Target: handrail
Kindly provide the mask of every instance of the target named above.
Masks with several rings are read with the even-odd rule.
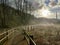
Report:
[[[13,31],[11,30],[9,30],[0,34],[0,40],[3,38],[7,35],[9,35],[7,34]]]
[[[25,39],[27,37],[29,39],[29,43],[28,41],[29,45],[36,45],[36,44],[32,38],[24,31]]]
[[[2,36],[0,40],[0,45],[3,45],[5,43],[5,41],[7,41],[9,36],[14,32],[10,30],[10,31],[7,31],[1,34],[0,36]],[[7,33],[7,35],[4,35],[5,33]],[[11,32],[10,32],[11,31]],[[9,33],[9,34],[8,34]]]
[[[6,36],[7,34],[8,36],[8,32],[3,32],[5,33],[0,34],[0,40]]]
[[[34,45],[36,45],[36,44],[31,37],[30,39]]]

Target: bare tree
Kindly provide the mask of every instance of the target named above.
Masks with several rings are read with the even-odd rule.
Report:
[[[31,14],[31,10],[32,4],[30,3],[26,0],[15,0],[15,3],[16,7],[19,11],[18,15],[20,15],[21,22],[25,24],[27,24],[25,23],[29,20],[27,19],[29,15],[28,14],[28,10],[29,10]],[[28,9],[28,7],[29,7],[29,8]]]
[[[57,11],[56,12],[56,20],[58,18]]]
[[[8,11],[6,9],[8,8],[6,6],[7,0],[1,0],[2,5],[1,14],[1,27],[6,27],[7,25],[6,15],[7,16],[8,16],[6,12]]]
[[[30,2],[29,4],[30,13],[31,15],[32,8],[32,4]]]

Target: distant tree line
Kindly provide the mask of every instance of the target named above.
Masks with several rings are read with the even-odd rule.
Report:
[[[2,6],[1,8],[0,6],[0,16],[1,20],[0,18],[1,23],[1,27],[6,27],[7,26],[6,17],[7,16],[9,16],[5,14],[7,14],[6,7],[4,7],[7,1],[8,0],[1,0]]]
[[[29,2],[25,0],[17,0],[19,1],[15,0],[15,5],[16,3],[17,10],[12,8],[7,5],[8,4],[10,3],[6,0],[0,0],[1,1],[0,8],[0,27],[7,28],[5,27],[9,27],[10,23],[15,23],[17,22],[18,25],[18,22],[23,24],[24,25],[28,23],[29,19],[30,19],[34,16],[31,15],[31,6],[32,8],[31,3],[27,3]],[[30,12],[30,14],[28,14],[28,9]],[[13,22],[14,20],[15,22]],[[7,2],[8,2],[8,3],[7,4]],[[24,4],[23,5],[23,3],[24,3]],[[2,4],[2,5],[1,6],[1,4]],[[14,24],[14,25],[15,25],[16,24]]]

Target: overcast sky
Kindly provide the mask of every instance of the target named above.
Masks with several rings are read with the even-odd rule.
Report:
[[[57,11],[59,16],[58,16],[60,19],[60,7],[59,3],[60,5],[60,0],[26,0],[32,2],[32,5],[35,7],[40,7],[35,4],[39,3],[39,5],[45,5],[42,7],[46,6],[45,7],[49,8],[49,10],[54,14],[50,16],[53,17],[55,17],[55,12]],[[12,7],[15,7],[15,3],[13,2],[16,0],[9,0],[9,2],[10,2]],[[36,16],[40,15],[37,13],[37,10],[41,10],[42,9],[38,9],[36,10],[34,10],[36,11],[32,13],[36,15],[34,16],[38,15]]]

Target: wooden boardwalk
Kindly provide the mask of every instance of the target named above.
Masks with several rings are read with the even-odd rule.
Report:
[[[11,31],[3,32],[4,33],[0,34],[0,38],[2,38],[0,41],[1,44],[1,40],[5,38],[4,37],[7,37],[6,42],[5,40],[4,44],[1,45],[27,45],[27,41],[26,40],[22,40],[24,39],[24,35],[22,34],[22,30],[16,28],[14,29],[9,30]],[[2,35],[3,37],[3,38],[1,37]],[[6,35],[4,34],[7,33]]]

